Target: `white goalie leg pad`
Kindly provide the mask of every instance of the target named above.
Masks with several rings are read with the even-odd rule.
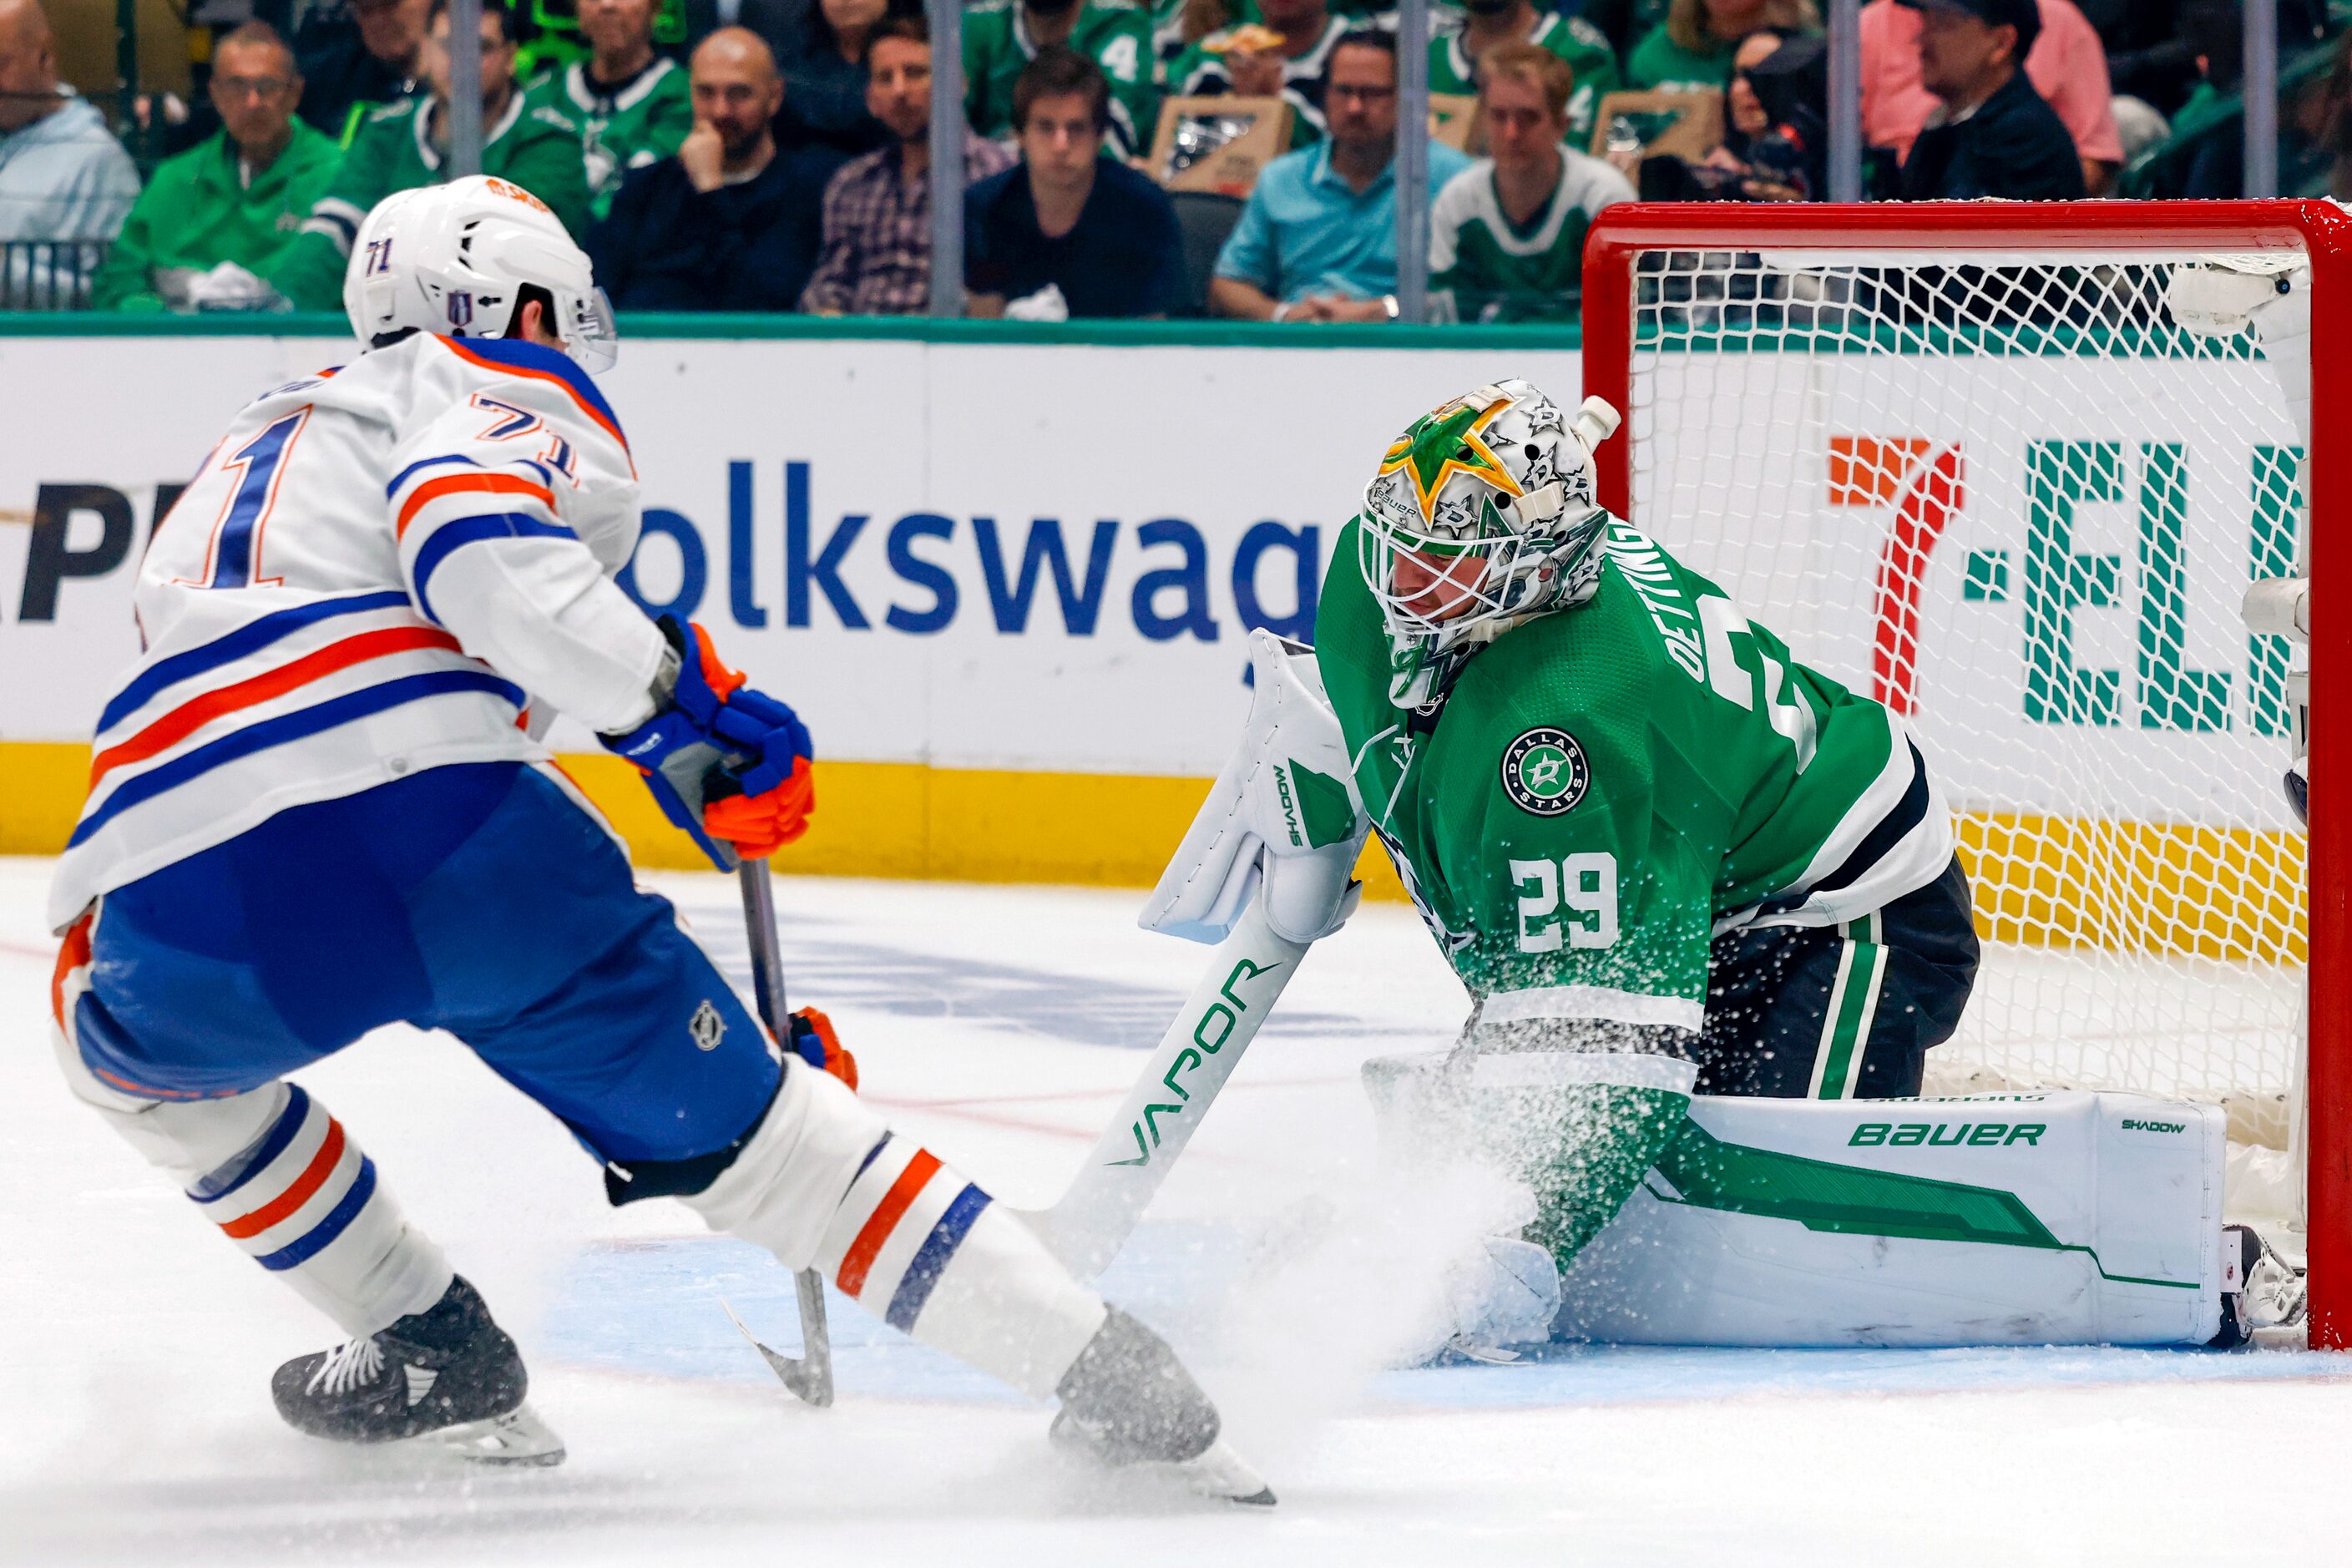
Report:
[[[1106,1307],[1055,1260],[1032,1231],[927,1149],[894,1132],[837,1079],[791,1067],[764,1121],[732,1164],[704,1192],[683,1199],[714,1226],[765,1247],[792,1269],[817,1268],[845,1294],[896,1327],[1034,1397],[1047,1398],[1104,1321]]]
[[[1284,940],[1307,944],[1336,931],[1353,910],[1360,892],[1350,877],[1369,829],[1343,732],[1326,694],[1313,652],[1293,649],[1262,628],[1250,634],[1254,696],[1242,742],[1219,776],[1139,916],[1140,926],[1210,944],[1231,932],[1253,893],[1260,890],[1268,928]]]
[[[1822,1101],[1692,1096],[1684,1125],[1615,1215],[1572,1260],[1560,1278],[1557,1336],[1618,1342],[1760,1346],[1939,1346],[2030,1343],[2204,1344],[2218,1330],[2221,1310],[2226,1117],[2221,1109],[2118,1093],[2047,1092],[1931,1100]],[[1523,1086],[1447,1072],[1444,1056],[1381,1059],[1366,1068],[1386,1164],[1425,1161],[1445,1147],[1505,1146],[1555,1124]],[[1454,1292],[1455,1329],[1470,1332],[1490,1297],[1508,1303],[1508,1289]],[[1573,1058],[1552,1063],[1540,1055],[1490,1058],[1504,1068],[1587,1070]],[[1622,1077],[1622,1058],[1594,1058],[1590,1070]],[[1465,1124],[1485,1130],[1467,1142],[1448,1131]]]
[[[1941,1346],[2026,1343],[2204,1344],[2219,1329],[2225,1120],[2221,1109],[2126,1094],[2068,1092],[1911,1100],[1826,1102],[1696,1097],[1688,1114],[1701,1134],[1666,1159],[1565,1275],[1562,1336],[1631,1342],[1770,1346]]]
[[[355,1338],[373,1334],[399,1318],[431,1307],[449,1289],[453,1272],[440,1247],[409,1225],[371,1161],[322,1105],[295,1086],[279,1080],[247,1093],[215,1099],[158,1102],[126,1095],[96,1079],[61,1032],[56,1036],[58,1058],[74,1090],[145,1158],[182,1186],[205,1219]]]

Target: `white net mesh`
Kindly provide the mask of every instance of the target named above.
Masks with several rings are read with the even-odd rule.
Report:
[[[1633,517],[1818,668],[1906,713],[1956,814],[1987,948],[1985,969],[1959,1035],[1931,1057],[1930,1092],[2008,1085],[2138,1089],[2231,1103],[2233,1137],[2282,1144],[2298,1079],[2305,950],[2304,842],[2280,789],[2289,755],[2288,645],[2247,634],[2238,612],[2249,578],[2290,575],[2295,557],[2298,438],[2279,384],[2252,334],[2200,338],[2174,324],[2164,304],[2171,257],[2004,256],[1961,268],[1866,251],[1838,254],[1658,251],[1638,259],[1632,406]]]

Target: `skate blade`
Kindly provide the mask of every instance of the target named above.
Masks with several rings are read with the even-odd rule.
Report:
[[[551,1467],[562,1464],[568,1453],[561,1438],[526,1405],[499,1416],[445,1428],[415,1439],[419,1444],[449,1453],[468,1462],[491,1466]]]
[[[1265,1480],[1231,1448],[1222,1438],[1196,1458],[1175,1468],[1190,1489],[1198,1494],[1245,1506],[1273,1507],[1278,1500]]]

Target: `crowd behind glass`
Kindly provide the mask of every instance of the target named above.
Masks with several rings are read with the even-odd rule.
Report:
[[[1300,324],[1395,320],[1398,40],[1385,0],[980,0],[961,13],[965,311],[1019,319],[1217,317]],[[930,309],[931,42],[924,14],[907,0],[480,0],[481,168],[537,195],[582,239],[620,310],[907,315]],[[187,69],[165,87],[119,91],[89,80],[89,59],[114,66],[113,6],[0,1],[0,307],[145,312],[338,309],[348,247],[367,208],[391,192],[446,177],[451,23],[446,0],[196,0],[184,8]],[[1828,194],[1829,54],[1814,0],[1449,0],[1433,5],[1427,51],[1430,316],[1444,321],[1573,321],[1585,229],[1601,207],[1623,200],[1809,201]],[[1858,16],[1864,193],[1872,199],[2224,197],[2242,192],[2242,17],[2236,0],[1869,0]],[[2279,0],[2279,184],[2284,195],[2337,195],[2352,185],[2352,36],[2326,0]]]

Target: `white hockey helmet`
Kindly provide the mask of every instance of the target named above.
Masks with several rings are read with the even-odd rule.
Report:
[[[498,337],[508,333],[527,287],[546,293],[549,328],[563,340],[566,353],[593,374],[611,368],[617,353],[617,334],[609,304],[593,281],[592,264],[549,207],[520,186],[496,177],[472,176],[394,194],[376,205],[361,226],[346,272],[343,303],[361,342],[373,346],[388,335],[415,330],[449,337]]]
[[[1491,637],[1526,616],[1582,601],[1597,584],[1605,513],[1596,503],[1591,449],[1618,427],[1617,412],[1601,398],[1589,399],[1572,422],[1547,395],[1525,380],[1510,379],[1479,387],[1423,416],[1389,447],[1365,494],[1359,535],[1360,570],[1395,637],[1433,639],[1442,647]],[[1441,569],[1453,590],[1437,605],[1424,583],[1402,588],[1396,564],[1402,554],[1418,557],[1423,578]]]

